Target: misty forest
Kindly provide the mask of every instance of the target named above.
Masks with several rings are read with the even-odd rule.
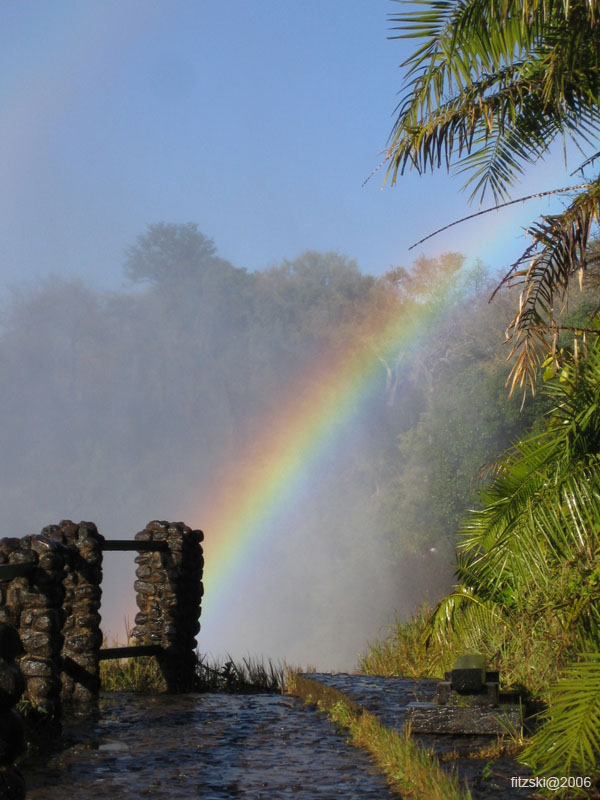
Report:
[[[480,262],[469,265],[458,252],[395,267],[379,277],[367,275],[345,254],[310,252],[255,273],[219,258],[216,244],[193,223],[149,225],[126,250],[123,263],[126,290],[100,293],[79,281],[50,278],[40,285],[14,287],[4,302],[0,348],[4,387],[3,472],[5,526],[18,536],[64,518],[94,520],[107,535],[129,537],[151,518],[181,518],[206,530],[205,551],[210,576],[210,520],[216,498],[235,506],[238,460],[260,464],[269,421],[310,378],[315,362],[330,368],[359,352],[372,369],[368,392],[355,401],[343,430],[274,537],[230,588],[229,613],[203,613],[198,652],[249,653],[338,670],[359,669],[366,673],[441,677],[460,652],[480,652],[501,669],[507,684],[543,694],[577,652],[593,643],[597,625],[595,552],[579,528],[594,524],[594,506],[587,499],[597,479],[593,458],[599,349],[584,336],[599,296],[594,242],[585,281],[566,295],[554,348],[532,394],[507,396],[509,369],[504,332],[514,315],[516,294],[508,289],[489,299],[499,281]],[[104,634],[116,634],[124,616],[135,615],[131,575],[105,558],[102,612]],[[581,669],[576,675],[581,708],[591,703]],[[547,759],[548,741],[534,742],[531,759]],[[570,498],[558,505],[546,496],[558,485]],[[582,485],[574,484],[573,460],[583,466]],[[546,725],[540,736],[554,736]]]
[[[3,381],[3,445],[2,476],[5,526],[10,535],[23,535],[64,518],[93,520],[105,534],[130,537],[150,519],[172,517],[205,528],[216,485],[224,485],[241,452],[260,458],[265,421],[275,416],[288,390],[325,351],[333,364],[353,347],[366,349],[375,366],[372,390],[356,411],[289,529],[279,531],[251,585],[239,587],[247,599],[214,634],[205,614],[199,648],[259,653],[314,662],[324,667],[352,668],[368,640],[381,635],[397,613],[402,619],[427,597],[434,604],[453,584],[456,531],[482,469],[537,421],[549,404],[539,393],[521,409],[521,398],[506,399],[507,353],[503,335],[516,301],[509,291],[488,302],[495,283],[482,264],[466,265],[460,254],[450,253],[392,269],[380,278],[362,274],[358,265],[344,254],[309,252],[259,272],[250,272],[219,257],[216,244],[195,224],[152,224],[127,248],[122,265],[128,288],[120,292],[98,292],[78,281],[50,277],[40,285],[14,287],[4,303],[0,347]],[[122,635],[123,616],[135,614],[133,597],[123,600],[133,578],[120,574],[108,555],[102,612],[105,634]],[[426,322],[406,340],[386,342],[369,328],[382,311],[402,321],[414,314]],[[208,565],[210,571],[210,530],[206,530]]]

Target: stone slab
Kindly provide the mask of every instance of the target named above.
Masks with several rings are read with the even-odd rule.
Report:
[[[413,733],[451,734],[491,735],[501,735],[512,729],[520,730],[522,723],[522,714],[520,705],[502,705],[494,708],[486,707],[461,707],[449,705],[438,705],[432,702],[415,702],[407,705],[406,712],[406,724],[409,724]]]
[[[484,707],[497,706],[499,703],[499,687],[497,682],[485,682],[482,686],[481,690],[477,693],[463,694],[456,692],[449,681],[444,681],[439,684],[437,690],[437,701],[439,705],[443,705],[477,707]]]

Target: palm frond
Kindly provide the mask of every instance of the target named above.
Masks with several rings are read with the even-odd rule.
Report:
[[[445,225],[428,234],[421,239],[413,243],[408,249],[411,250],[436,235],[464,222],[505,208],[512,205],[530,200],[557,194],[562,194],[586,188],[590,185],[586,183],[567,187],[562,187],[535,193],[510,200],[476,212],[472,213]],[[490,299],[490,302],[500,289],[499,285],[494,291]],[[369,178],[364,181],[366,183]],[[504,280],[508,280],[508,276]]]
[[[568,562],[593,563],[594,553],[600,549],[600,461],[596,457],[589,463],[582,463],[561,476],[553,475],[552,471],[542,472],[537,480],[532,478],[522,492],[509,494],[504,502],[500,498],[504,487],[510,492],[512,481],[498,482],[488,496],[495,498],[482,511],[472,511],[462,526],[457,573],[460,581],[472,587],[479,597],[517,609],[527,595],[551,593],[555,574]]]
[[[549,16],[538,7],[536,13],[546,24],[523,26],[520,15],[506,15],[506,3],[478,2],[439,2],[427,4],[427,10],[410,11],[393,17],[399,37],[426,39],[423,44],[403,65],[406,69],[406,92],[397,109],[398,114],[387,153],[392,184],[410,166],[421,172],[444,165],[447,169],[459,158],[461,168],[473,174],[468,182],[478,180],[475,194],[490,185],[496,200],[506,197],[507,189],[522,172],[524,164],[536,162],[559,133],[588,141],[587,133],[598,131],[599,120],[597,111],[600,80],[596,66],[600,60],[599,38],[589,25],[556,25],[560,10]],[[587,13],[587,5],[578,15]],[[571,10],[570,19],[577,15]]]
[[[551,316],[556,301],[564,298],[571,278],[588,267],[588,247],[593,228],[600,218],[600,178],[596,178],[584,191],[577,195],[562,214],[545,216],[527,231],[534,241],[502,281],[511,285],[522,284],[519,309],[507,330],[507,337],[514,339],[509,358],[516,358],[507,382],[511,395],[517,386],[522,387],[528,384],[532,387],[539,365],[550,348],[549,341],[552,329]],[[519,269],[525,261],[531,261],[527,270]]]
[[[564,775],[590,775],[598,773],[597,764],[600,754],[600,653],[583,653],[580,661],[569,666],[565,676],[550,691],[550,706],[543,716],[544,722],[518,760],[531,767],[537,775],[559,774]]]
[[[571,139],[583,153],[583,146],[596,143],[600,129],[600,0],[416,0],[411,4],[401,0],[410,9],[391,15],[393,38],[417,39],[420,45],[402,65],[405,71],[404,90],[386,152],[386,177],[393,185],[408,168],[423,173],[442,167],[461,171],[472,188],[471,200],[491,192],[496,204],[508,200],[510,187],[523,176],[525,168],[542,159],[557,136]],[[574,273],[586,268],[585,253],[592,227],[599,219],[598,177],[562,214],[544,217],[529,229],[533,242],[507,276],[524,282],[520,308],[506,335],[514,341],[511,356],[515,362],[508,381],[511,395],[517,387],[534,392],[536,371],[548,352],[549,336],[557,330],[552,317],[553,301],[564,293]]]
[[[479,490],[478,495],[482,508],[471,511],[463,520],[459,533],[457,574],[460,582],[481,602],[492,603],[510,613],[533,605],[555,604],[558,620],[566,631],[577,622],[581,642],[587,636],[600,643],[600,613],[596,607],[596,555],[600,551],[600,341],[597,336],[590,344],[587,358],[579,361],[573,358],[565,363],[559,376],[548,383],[546,390],[555,403],[544,430],[523,439],[500,458],[491,474],[489,484]],[[574,587],[558,586],[557,575],[575,583]],[[577,593],[577,605],[570,606],[569,591]]]
[[[509,619],[505,609],[491,601],[481,597],[470,587],[460,583],[451,594],[443,598],[433,610],[429,621],[424,630],[424,637],[427,645],[435,641],[447,647],[452,640],[458,640],[462,648],[470,646],[475,649],[481,648],[482,641],[495,627],[508,625]]]

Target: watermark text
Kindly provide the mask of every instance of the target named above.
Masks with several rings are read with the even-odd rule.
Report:
[[[566,788],[591,788],[592,784],[592,778],[588,776],[563,776],[561,777],[555,776],[531,777],[511,776],[511,788],[532,788],[537,789],[546,788],[552,791],[557,791]]]

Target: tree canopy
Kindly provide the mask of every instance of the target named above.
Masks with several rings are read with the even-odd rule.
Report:
[[[232,265],[216,256],[217,251],[214,242],[199,231],[196,223],[181,224],[160,222],[148,226],[147,231],[137,237],[136,244],[127,248],[123,274],[133,282],[146,282],[174,286],[191,281],[199,282],[204,275],[220,267],[224,270],[233,270]]]

